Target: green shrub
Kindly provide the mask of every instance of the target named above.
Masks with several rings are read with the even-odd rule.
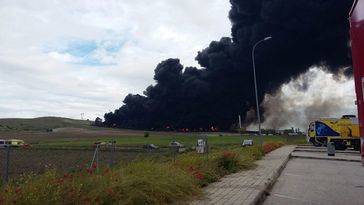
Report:
[[[149,132],[145,132],[144,134],[144,138],[148,138],[150,136]]]
[[[236,172],[241,170],[253,168],[255,166],[253,162],[259,159],[263,156],[261,149],[257,147],[250,147],[242,148],[239,146],[234,147],[230,146],[228,147],[224,147],[216,148],[207,156],[199,154],[193,153],[188,153],[181,155],[178,159],[177,165],[188,172],[195,177],[196,183],[202,187],[207,185],[218,180],[222,177],[228,174]]]
[[[129,194],[124,194],[123,201],[127,204],[167,204],[179,200],[185,200],[200,194],[200,191],[194,182],[194,179],[187,173],[181,169],[169,164],[162,164],[153,162],[143,161],[141,162],[133,163],[124,170],[128,178],[122,182],[124,186],[128,190],[124,190]]]
[[[239,166],[239,161],[238,154],[230,151],[224,151],[222,155],[219,157],[218,162],[218,166],[223,169],[227,171],[227,173],[232,173],[238,171],[240,167]]]

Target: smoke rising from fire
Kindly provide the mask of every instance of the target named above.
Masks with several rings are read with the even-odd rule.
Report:
[[[264,109],[264,116],[265,120],[262,126],[266,128],[282,129],[294,127],[297,127],[304,131],[307,127],[309,122],[316,119],[328,117],[331,118],[339,118],[343,115],[353,114],[357,116],[357,112],[355,104],[355,91],[353,78],[348,77],[341,72],[337,75],[334,75],[323,68],[314,67],[307,72],[300,75],[296,78],[285,84],[273,94],[266,94],[262,106]]]
[[[225,37],[218,41],[212,41],[208,48],[198,52],[196,59],[201,68],[189,67],[183,67],[178,59],[169,59],[162,62],[156,68],[154,77],[156,84],[148,87],[143,95],[129,95],[123,100],[124,105],[113,113],[105,113],[105,125],[110,126],[143,129],[163,129],[167,127],[173,129],[188,128],[197,130],[206,129],[213,126],[225,130],[229,129],[237,120],[237,116],[241,115],[246,119],[246,114],[255,104],[252,67],[251,51],[254,44],[267,36],[272,36],[273,39],[260,45],[256,52],[256,61],[260,104],[266,94],[273,93],[285,83],[305,72],[312,66],[323,66],[330,72],[337,73],[341,67],[351,66],[348,44],[349,40],[347,16],[352,4],[352,0],[230,0],[232,6],[229,15],[232,25],[232,38]],[[310,86],[311,82],[308,81],[299,88],[303,90]]]

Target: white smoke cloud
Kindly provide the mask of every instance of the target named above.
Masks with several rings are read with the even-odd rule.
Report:
[[[283,129],[292,127],[299,128],[302,130],[306,130],[308,123],[313,120],[325,117],[341,117],[342,115],[353,114],[357,115],[357,112],[355,102],[356,98],[355,95],[354,80],[340,73],[336,75],[328,72],[323,68],[314,67],[309,69],[306,73],[302,74],[296,78],[285,84],[273,94],[266,94],[262,106],[264,109],[264,121],[262,125],[263,128]],[[251,125],[249,129],[256,129],[257,125]]]

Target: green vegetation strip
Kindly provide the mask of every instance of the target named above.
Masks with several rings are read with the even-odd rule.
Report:
[[[19,119],[15,118],[11,119],[0,119],[0,131],[51,131],[52,129],[68,127],[83,128],[90,128],[90,126],[91,122],[82,120],[77,120],[65,118],[53,117],[40,117],[42,118],[26,119]]]
[[[194,152],[186,153],[178,156],[175,162],[163,160],[153,160],[146,158],[134,161],[125,166],[111,169],[98,167],[95,163],[91,168],[71,173],[60,174],[55,171],[49,171],[42,175],[21,177],[10,183],[0,192],[0,204],[22,204],[26,205],[47,204],[165,204],[169,204],[183,201],[185,202],[197,198],[201,195],[201,188],[208,184],[216,181],[225,175],[254,167],[254,162],[262,157],[263,154],[273,150],[282,145],[281,143],[269,143],[263,147],[264,149],[255,146],[243,148],[236,146],[219,147],[213,148],[209,154],[198,154]]]
[[[185,136],[181,136],[171,133],[171,136],[164,136],[152,135],[146,138],[142,136],[129,136],[115,137],[117,146],[141,146],[147,144],[154,144],[160,147],[164,147],[168,146],[171,141],[175,140],[183,144],[188,147],[195,146],[197,141],[202,137],[197,135]],[[86,147],[90,148],[95,141],[102,141],[107,142],[112,140],[112,137],[102,137],[95,139],[82,139],[78,140],[62,139],[51,139],[48,141],[42,141],[33,147],[39,146],[46,147],[44,146],[55,147]],[[254,141],[259,142],[262,138],[266,143],[273,142],[283,142],[286,144],[302,144],[306,143],[304,136],[265,136],[261,137],[255,136],[244,136],[243,139],[254,139]],[[239,144],[241,140],[239,136],[223,135],[225,136],[218,136],[208,136],[208,143],[211,145],[228,145]]]

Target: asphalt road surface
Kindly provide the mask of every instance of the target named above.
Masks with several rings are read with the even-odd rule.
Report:
[[[328,205],[364,205],[364,168],[360,162],[343,161],[319,159],[324,153],[317,153],[318,159],[312,159],[296,157],[290,160],[272,189],[269,195],[264,202],[265,205],[304,205],[308,204],[313,205],[319,204]]]

